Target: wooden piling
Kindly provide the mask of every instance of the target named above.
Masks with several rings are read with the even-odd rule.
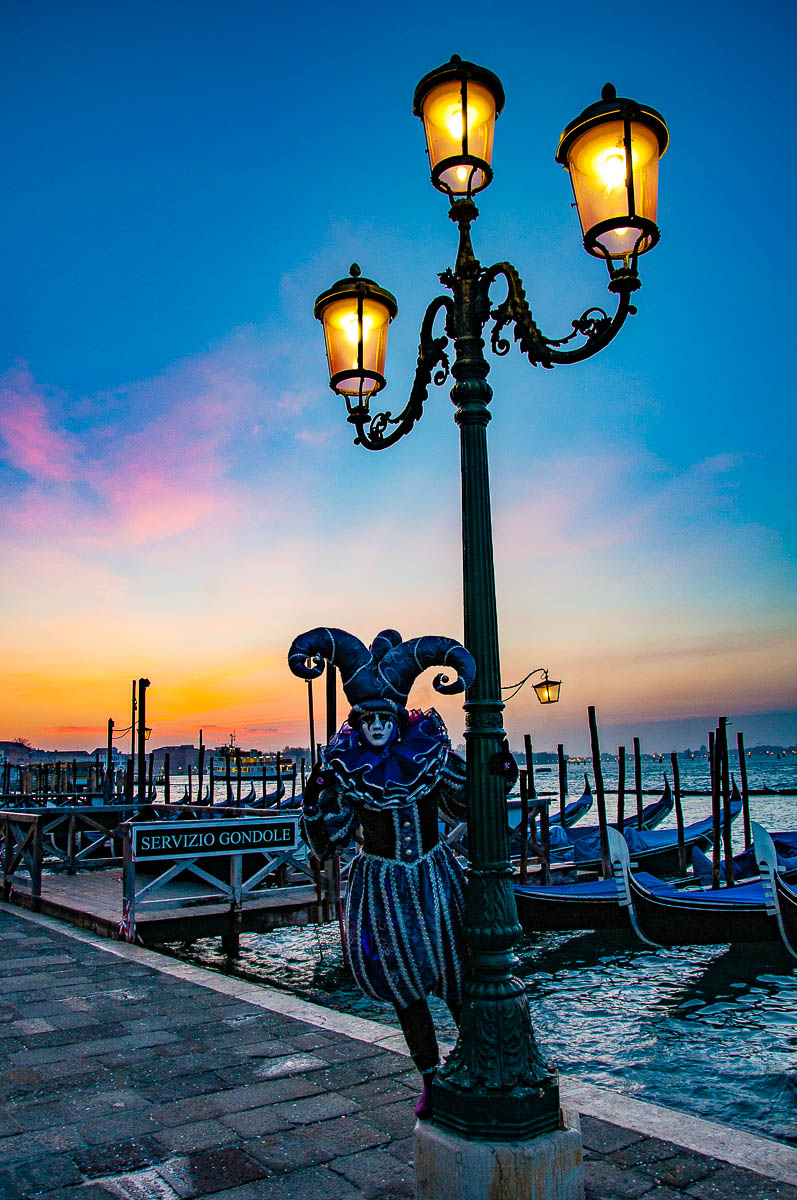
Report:
[[[635,786],[637,819],[637,829],[642,830],[644,821],[643,816],[643,796],[642,777],[641,754],[641,746],[639,737],[634,737],[633,741],[634,763]]]
[[[743,732],[737,731],[737,745],[739,764],[744,832],[744,845],[747,850],[752,844],[752,834],[750,812],[748,781]]]
[[[229,804],[231,800],[231,754],[229,748],[225,753],[225,785],[226,789],[225,794],[225,803]]]
[[[236,777],[236,806],[240,808],[241,802],[242,774],[242,759],[240,746],[235,746]]]
[[[684,822],[680,781],[680,772],[677,752],[671,752],[670,758],[673,777],[673,790],[677,829],[679,874],[684,877],[687,873],[686,852],[684,834]]]
[[[725,856],[725,870],[727,886],[734,886],[734,876],[732,838],[732,828],[730,804],[730,778],[727,733],[727,717],[719,717],[719,759],[723,817],[723,848]]]
[[[203,793],[204,785],[204,774],[205,746],[203,740],[203,730],[199,729],[199,736],[198,767],[198,801],[201,805],[204,801]],[[212,796],[209,801],[212,803]]]
[[[567,766],[563,744],[557,744],[558,773],[558,783],[559,797],[560,819],[564,820],[567,793],[568,789]]]
[[[527,770],[521,770],[519,774],[519,782],[521,805],[520,838],[519,881],[522,885],[527,882],[528,868],[529,805]]]
[[[617,807],[617,821],[618,829],[622,832],[625,820],[625,776],[626,772],[625,749],[624,745],[618,748],[618,784]]]
[[[709,735],[709,750],[711,785],[712,823],[712,888],[720,888],[721,837],[720,792],[719,772],[717,761],[717,739],[713,730]]]
[[[187,771],[188,775],[188,803],[193,805],[193,787],[192,764],[188,763]]]
[[[524,747],[526,766],[526,819],[523,845],[527,855],[529,818],[534,829],[536,842],[536,827],[537,795],[534,775],[533,748],[530,735],[526,734],[524,738]],[[548,798],[542,796],[539,809],[540,831],[537,849],[541,863],[540,878],[544,885],[550,884],[550,832]],[[524,797],[521,789],[521,803]]]
[[[164,757],[164,800],[167,805],[171,804],[170,789],[170,756],[169,752],[165,752]]]
[[[604,878],[610,878],[612,873],[608,842],[608,836],[604,786],[601,761],[595,706],[588,706],[588,716],[595,783],[596,802],[598,811],[602,874]]]

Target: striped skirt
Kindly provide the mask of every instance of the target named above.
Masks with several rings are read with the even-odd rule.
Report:
[[[346,899],[346,916],[350,962],[357,982],[363,993],[402,1008],[432,993],[454,1003],[460,1004],[465,952],[463,926],[466,881],[464,873],[450,847],[442,841],[411,864],[362,853],[352,863]]]

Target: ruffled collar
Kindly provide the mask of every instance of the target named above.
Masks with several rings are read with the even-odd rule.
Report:
[[[429,793],[439,780],[450,750],[450,742],[445,725],[435,709],[426,712],[414,711],[409,714],[409,726],[402,735],[383,748],[373,748],[346,722],[322,753],[323,765],[333,772],[348,800],[373,809],[391,808],[415,802]]]

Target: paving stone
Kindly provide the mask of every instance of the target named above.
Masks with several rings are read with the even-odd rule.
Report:
[[[86,1145],[73,1126],[66,1126],[57,1128],[33,1131],[0,1139],[0,1166],[34,1158],[46,1153],[56,1154],[82,1147]]]
[[[402,1163],[382,1150],[372,1149],[339,1158],[330,1164],[330,1170],[340,1174],[361,1189],[366,1196],[375,1198],[378,1196],[413,1197],[415,1193],[415,1173],[412,1167]]]
[[[406,1085],[388,1077],[374,1080],[356,1086],[338,1089],[341,1094],[354,1100],[361,1106],[365,1108],[389,1103],[406,1102],[409,1094]],[[414,1092],[419,1094],[421,1089],[420,1081],[416,1081]]]
[[[585,1148],[603,1153],[610,1153],[627,1147],[643,1140],[644,1135],[587,1115],[581,1115],[581,1122],[582,1141]]]
[[[215,1072],[207,1071],[200,1074],[183,1076],[140,1085],[138,1089],[144,1098],[153,1102],[169,1103],[187,1097],[222,1091],[227,1086]]]
[[[80,1182],[83,1176],[72,1158],[66,1155],[48,1155],[44,1158],[21,1163],[5,1172],[0,1176],[0,1197],[4,1196],[9,1189],[16,1188],[19,1195],[37,1194]]]
[[[167,1150],[174,1153],[183,1153],[223,1146],[235,1140],[237,1136],[235,1131],[215,1120],[206,1120],[162,1129],[155,1135],[156,1141]]]
[[[152,1137],[144,1137],[110,1144],[89,1147],[75,1152],[72,1156],[80,1170],[89,1178],[117,1174],[153,1164],[160,1161],[167,1155]]]
[[[273,1109],[278,1116],[283,1116],[295,1124],[311,1124],[360,1110],[359,1106],[352,1100],[334,1093],[325,1093],[296,1101],[273,1105]]]
[[[77,1127],[79,1133],[88,1145],[101,1145],[120,1142],[142,1137],[153,1131],[152,1107],[143,1110],[140,1109],[104,1118],[97,1118],[87,1123],[80,1123]]]
[[[363,1200],[363,1192],[339,1174],[332,1171],[326,1166],[319,1166],[299,1170],[283,1175],[267,1179],[253,1186],[251,1192],[243,1195],[242,1200]],[[219,1200],[228,1200],[226,1195]]]
[[[123,1200],[178,1200],[178,1193],[164,1180],[155,1167],[152,1167],[100,1180],[102,1186],[107,1189],[106,1193]]]
[[[368,1119],[370,1124],[390,1134],[393,1138],[402,1139],[412,1134],[416,1119],[413,1110],[414,1106],[412,1098],[409,1094],[407,1099],[396,1103],[377,1106],[368,1112]]]
[[[584,1162],[585,1185],[587,1200],[634,1200],[645,1195],[651,1190],[651,1178],[631,1168],[622,1168],[613,1163],[593,1160]]]
[[[716,1170],[716,1163],[707,1157],[676,1148],[676,1154],[666,1159],[652,1163],[640,1164],[638,1169],[654,1178],[658,1183],[682,1189],[695,1182],[705,1178]]]
[[[797,1200],[797,1187],[764,1178],[746,1170],[728,1165],[720,1165],[713,1174],[687,1187],[682,1194],[702,1200]]]
[[[240,1147],[272,1172],[283,1173],[328,1162],[336,1157],[337,1151],[329,1142],[318,1136],[316,1127],[305,1128],[293,1126],[285,1130],[255,1137],[248,1137]]]
[[[217,1094],[211,1101],[218,1112],[230,1113],[285,1101],[297,1100],[318,1094],[323,1090],[312,1078],[308,1080],[303,1077],[288,1077],[276,1080],[267,1081],[228,1090]]]
[[[412,1136],[400,1138],[393,1138],[390,1143],[385,1146],[385,1152],[396,1158],[403,1163],[410,1164],[414,1163],[414,1141]]]
[[[171,1159],[159,1167],[159,1173],[183,1200],[190,1200],[194,1197],[220,1191],[266,1177],[268,1170],[242,1150],[230,1147]]]
[[[244,1138],[252,1138],[275,1133],[290,1128],[295,1128],[286,1116],[278,1114],[273,1107],[259,1107],[227,1115],[220,1118],[222,1124]]]
[[[69,1105],[59,1102],[27,1100],[23,1103],[6,1107],[2,1120],[3,1135],[7,1136],[13,1132],[31,1131],[74,1123],[74,1114]]]
[[[254,1068],[254,1076],[259,1079],[275,1079],[286,1076],[297,1075],[306,1071],[312,1071],[326,1066],[326,1061],[306,1052],[305,1054],[291,1054],[268,1058],[264,1061],[258,1063]]]
[[[610,1160],[621,1166],[625,1165],[632,1166],[647,1163],[655,1163],[671,1158],[681,1152],[681,1148],[671,1142],[653,1137],[643,1137],[642,1139],[608,1154]],[[581,1116],[582,1123],[586,1122],[587,1117]]]

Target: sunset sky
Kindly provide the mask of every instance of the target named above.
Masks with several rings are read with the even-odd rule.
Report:
[[[473,245],[483,264],[510,258],[520,272],[538,325],[557,338],[590,305],[612,307],[604,266],[584,253],[567,174],[553,161],[562,127],[598,97],[605,81],[664,114],[672,140],[660,167],[659,245],[642,260],[638,311],[608,349],[588,363],[543,372],[514,351],[492,362],[493,416],[489,436],[503,678],[510,685],[538,665],[564,680],[560,705],[543,709],[526,689],[508,706],[504,720],[514,742],[530,731],[538,748],[587,746],[586,705],[613,737],[676,718],[756,715],[756,740],[797,740],[793,278],[795,6],[784,2],[641,5],[419,4],[388,6],[151,0],[5,0],[0,75],[4,169],[0,315],[0,740],[23,735],[41,747],[92,748],[103,743],[107,717],[127,726],[131,678],[148,676],[152,744],[227,740],[273,748],[307,741],[306,688],[285,665],[292,636],[316,625],[341,625],[367,642],[386,625],[404,633],[462,635],[458,436],[446,387],[432,392],[422,422],[395,448],[375,455],[353,446],[342,403],[329,391],[321,328],[312,316],[314,298],[356,262],[399,300],[388,349],[386,407],[403,408],[412,379],[420,320],[457,248],[445,198],[430,186],[421,124],[411,113],[416,81],[456,52],[497,72],[507,105],[496,126],[493,185],[481,195]],[[438,700],[424,679],[412,701],[439,706],[458,742],[463,725],[459,700]]]

